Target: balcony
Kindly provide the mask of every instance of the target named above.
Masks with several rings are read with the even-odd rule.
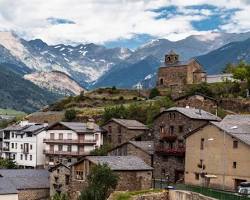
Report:
[[[157,148],[156,146],[156,153],[158,153],[162,155],[169,156],[174,156],[181,157],[185,156],[185,147],[170,148],[166,147],[162,147],[158,146]]]
[[[96,140],[74,140],[64,139],[66,140],[62,139],[44,139],[43,142],[46,143],[61,144],[95,144],[96,142]]]
[[[56,151],[44,150],[43,153],[49,155],[59,155],[74,156],[80,156],[87,155],[87,153],[85,152],[78,152],[70,151],[72,152],[64,151]]]
[[[10,151],[10,148],[8,147],[3,147],[2,150],[5,151]]]
[[[160,140],[171,142],[173,142],[177,139],[177,135],[176,134],[162,133],[160,136]]]

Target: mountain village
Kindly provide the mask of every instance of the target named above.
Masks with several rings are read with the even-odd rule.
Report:
[[[83,190],[89,186],[88,178],[95,166],[103,165],[108,167],[118,178],[116,186],[110,193],[109,200],[115,200],[116,191],[152,191],[148,195],[142,195],[133,199],[167,199],[171,200],[198,199],[208,200],[219,198],[213,195],[225,195],[225,199],[248,199],[250,180],[250,158],[250,113],[250,103],[229,102],[229,100],[220,100],[211,96],[203,89],[188,94],[182,91],[187,87],[194,87],[205,84],[238,82],[231,73],[214,75],[207,75],[202,66],[195,58],[184,62],[174,50],[166,53],[164,60],[158,70],[155,90],[159,92],[150,100],[148,91],[138,87],[136,91],[137,97],[133,99],[143,104],[147,101],[153,102],[165,96],[170,95],[173,106],[160,107],[160,111],[153,116],[150,125],[133,117],[112,116],[103,123],[93,116],[72,119],[61,116],[52,116],[58,112],[45,108],[38,112],[32,113],[19,121],[10,124],[0,131],[0,154],[2,160],[10,160],[16,165],[15,169],[0,169],[0,200],[39,200],[54,199],[55,194],[66,195],[69,200],[78,200]],[[83,100],[89,91],[84,91],[80,95]],[[220,114],[222,104],[226,113]],[[92,106],[88,110],[94,110],[96,106]],[[126,97],[119,97],[120,102]],[[105,153],[97,153],[104,149]],[[245,99],[249,97],[248,93]]]

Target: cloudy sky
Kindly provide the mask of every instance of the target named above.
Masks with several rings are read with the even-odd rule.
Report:
[[[87,43],[92,42],[109,46],[124,46],[133,48],[152,39],[165,38],[172,40],[179,40],[193,34],[205,34],[212,31],[231,32],[243,32],[250,31],[250,0],[0,0],[0,30],[13,31],[23,38],[28,39],[40,38],[50,44],[65,43]]]

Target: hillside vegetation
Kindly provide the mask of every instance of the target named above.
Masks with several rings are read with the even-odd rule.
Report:
[[[18,73],[11,69],[8,69],[4,64],[0,64],[0,107],[6,109],[11,109],[23,111],[28,113],[39,109],[43,106],[51,103],[57,100],[60,97],[56,95],[40,88],[29,81],[23,79],[20,73]]]

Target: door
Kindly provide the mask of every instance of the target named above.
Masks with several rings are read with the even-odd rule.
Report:
[[[242,179],[235,179],[234,183],[234,187],[236,191],[238,190],[238,186],[243,182],[246,182],[246,180]]]
[[[79,142],[82,143],[83,143],[85,139],[85,135],[84,134],[80,134],[82,135],[79,135]]]

